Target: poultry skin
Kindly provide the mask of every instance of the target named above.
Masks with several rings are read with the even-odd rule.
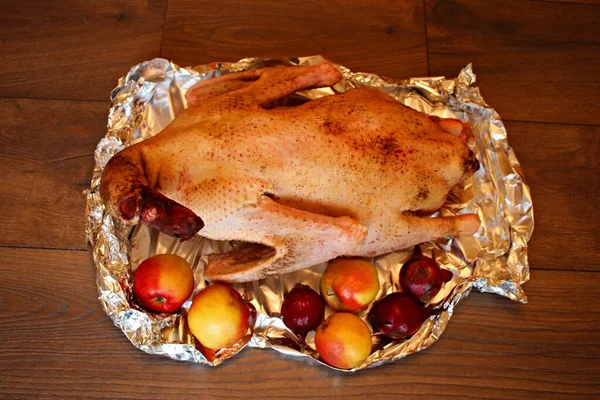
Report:
[[[375,256],[446,236],[473,235],[481,224],[474,213],[452,217],[422,218],[442,206],[451,188],[474,173],[480,165],[466,143],[470,133],[470,127],[457,120],[431,117],[404,106],[386,94],[374,89],[358,88],[291,107],[271,107],[275,102],[299,90],[333,85],[343,77],[331,63],[305,67],[273,67],[230,74],[200,82],[187,92],[188,108],[156,136],[126,148],[111,159],[104,170],[101,183],[101,194],[111,214],[131,224],[143,223],[172,236],[187,239],[197,234],[210,239],[241,241],[241,245],[228,252],[210,256],[203,275],[211,281],[244,282],[301,269],[342,256]]]

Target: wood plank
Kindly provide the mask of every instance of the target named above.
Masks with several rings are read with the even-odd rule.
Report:
[[[588,4],[600,5],[600,0],[539,0],[537,1],[554,2],[569,3]]]
[[[82,190],[89,188],[94,163],[93,153],[99,140],[105,133],[107,117],[107,104],[97,102],[9,99],[0,99],[0,113],[3,117],[0,123],[0,182],[0,217],[3,222],[0,226],[0,246],[25,246],[85,249],[84,219],[85,199]]]
[[[600,172],[598,158],[600,151],[600,127],[515,122],[506,120],[505,124],[508,134],[508,142],[513,148],[521,164],[532,193],[534,208],[535,230],[529,246],[529,258],[532,268],[545,268],[595,270],[600,270],[600,234],[598,230],[600,212],[595,201],[600,185]]]
[[[107,99],[118,78],[126,73],[132,65],[159,56],[167,0],[104,0],[98,1],[76,0],[47,1],[25,0],[3,0],[0,19],[0,96],[71,99]]]
[[[446,398],[509,399],[519,398],[572,399],[597,398],[600,393],[600,332],[600,303],[590,300],[598,297],[597,272],[534,271],[526,288],[531,304],[521,305],[490,294],[472,294],[460,305],[441,339],[430,348],[397,363],[349,375],[342,375],[307,360],[298,360],[266,350],[248,349],[217,368],[172,361],[161,357],[148,355],[134,348],[101,310],[94,282],[94,271],[86,252],[0,248],[1,299],[0,316],[5,328],[0,330],[0,397],[15,399],[36,397],[51,398],[83,397],[90,398],[189,398],[193,397],[234,399],[241,398],[290,399],[299,397],[372,399],[413,398],[443,394]]]
[[[265,0],[246,2],[227,0],[216,2],[205,0],[183,0],[169,3],[161,55],[182,65],[192,65],[217,61],[236,61],[242,58],[257,56],[305,56],[320,54],[355,71],[376,72],[394,77],[423,76],[427,74],[427,67],[424,25],[423,2],[419,0],[392,2],[381,0],[367,2],[356,0],[342,2],[323,2],[315,0],[296,2]]]
[[[495,107],[503,118],[515,120],[589,124],[600,124],[596,95],[600,90],[600,83],[596,77],[600,68],[600,26],[597,22],[600,18],[600,8],[594,5],[543,2],[535,1],[503,1],[475,0],[443,1],[432,0],[427,2],[427,28],[430,74],[456,76],[457,72],[469,62],[473,62],[474,70],[478,75],[478,84],[486,101]]]

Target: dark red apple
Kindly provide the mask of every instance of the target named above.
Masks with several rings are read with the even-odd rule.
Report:
[[[431,311],[425,308],[415,299],[409,295],[403,292],[396,292],[385,296],[374,304],[369,313],[369,319],[373,327],[385,335],[395,339],[403,339],[413,335],[421,326],[426,319],[432,314]]]
[[[294,287],[285,297],[281,310],[281,317],[285,325],[296,334],[304,336],[309,332],[317,327],[321,322],[324,316],[324,303],[320,295],[308,286],[300,284]]]
[[[436,296],[440,290],[443,283],[449,281],[452,277],[452,273],[446,269],[441,269],[437,262],[431,258],[423,255],[417,255],[406,262],[401,269],[400,274],[400,284],[403,290],[423,303],[426,303]]]

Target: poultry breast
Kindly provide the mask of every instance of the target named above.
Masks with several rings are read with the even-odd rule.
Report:
[[[422,218],[423,214],[431,213],[442,206],[451,187],[473,174],[479,164],[466,144],[470,131],[469,126],[457,120],[430,117],[402,105],[386,94],[373,89],[359,88],[292,107],[271,107],[275,102],[299,90],[334,85],[342,76],[331,63],[305,67],[274,67],[231,74],[203,81],[187,92],[188,108],[156,136],[126,148],[111,159],[103,172],[101,194],[111,214],[131,224],[144,223],[172,236],[188,239],[197,233],[206,238],[243,242],[231,251],[210,256],[203,275],[211,281],[244,282],[304,268],[342,256],[373,256],[404,248],[440,237],[475,234],[480,225],[478,217],[472,214],[441,218]]]

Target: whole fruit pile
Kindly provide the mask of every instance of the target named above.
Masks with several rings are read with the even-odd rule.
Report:
[[[438,263],[434,260],[421,254],[420,249],[416,247],[416,254],[403,265],[401,269],[399,279],[403,292],[392,293],[385,296],[375,303],[369,313],[368,318],[374,328],[384,335],[393,339],[405,339],[415,334],[421,326],[430,316],[435,315],[434,311],[424,305],[432,300],[439,292],[443,284],[451,279],[452,275],[450,271],[441,269]]]
[[[427,306],[440,291],[444,283],[452,279],[451,271],[444,270],[432,259],[422,255],[417,247],[415,255],[402,266],[399,276],[399,281],[402,292],[389,293],[373,303],[380,290],[378,271],[374,265],[361,259],[341,258],[331,261],[322,275],[319,286],[320,294],[305,284],[297,284],[285,296],[281,309],[281,319],[290,331],[295,334],[301,348],[307,345],[305,340],[310,331],[314,331],[314,345],[322,361],[336,368],[349,369],[360,367],[370,355],[372,350],[372,334],[369,325],[361,318],[355,314],[371,307],[366,317],[375,332],[391,339],[400,340],[407,339],[416,333],[427,319],[436,313]],[[214,352],[237,345],[248,333],[252,326],[252,304],[246,302],[236,290],[224,284],[215,283],[204,288],[195,296],[187,313],[187,324],[192,334],[207,352]],[[151,257],[140,264],[133,274],[133,295],[138,304],[150,311],[168,313],[175,313],[191,295],[194,287],[194,276],[190,265],[182,258],[175,255],[165,254]],[[324,321],[326,304],[333,311]]]
[[[214,284],[203,289],[195,296],[187,314],[187,323],[191,333],[204,348],[211,350],[217,350],[235,345],[247,334],[250,324],[250,312],[249,305],[245,302],[237,291],[227,285],[219,284]],[[140,306],[150,311],[164,313],[174,313],[178,311],[186,300],[192,295],[195,281],[192,269],[185,259],[173,254],[163,254],[153,256],[143,261],[134,272],[132,288],[134,298]]]

